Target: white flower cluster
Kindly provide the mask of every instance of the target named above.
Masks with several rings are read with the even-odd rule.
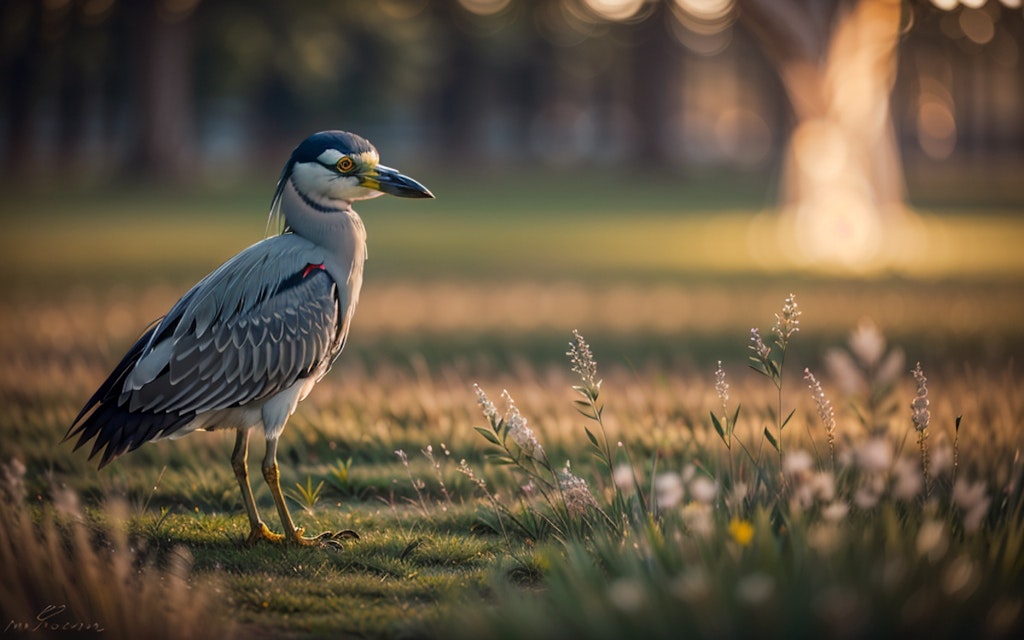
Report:
[[[585,514],[588,510],[599,506],[592,494],[585,480],[572,473],[570,464],[567,460],[565,467],[558,472],[558,483],[566,507],[571,515],[579,516]]]

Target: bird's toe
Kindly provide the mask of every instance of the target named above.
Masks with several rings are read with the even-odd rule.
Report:
[[[276,544],[284,543],[285,536],[281,534],[275,533],[269,530],[265,523],[260,522],[258,526],[253,527],[246,541],[247,546],[254,546],[260,542],[265,541]]]

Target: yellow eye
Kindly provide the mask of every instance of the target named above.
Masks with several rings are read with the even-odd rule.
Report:
[[[348,173],[352,171],[356,168],[356,164],[351,157],[347,156],[342,156],[337,162],[336,167],[339,172],[344,173]]]

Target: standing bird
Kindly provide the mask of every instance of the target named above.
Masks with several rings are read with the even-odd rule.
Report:
[[[343,348],[360,293],[366,256],[366,232],[351,203],[386,193],[402,197],[433,198],[427,187],[379,163],[378,151],[364,138],[343,131],[325,131],[310,136],[294,150],[280,177],[271,203],[271,216],[285,219],[282,233],[250,246],[201,280],[139,338],[79,413],[63,440],[79,436],[75,449],[94,439],[90,459],[102,450],[100,469],[118,456],[152,440],[180,437],[198,429],[236,428],[237,435],[231,460],[251,527],[247,542],[267,541],[309,545],[334,539],[342,535],[327,533],[309,539],[294,525],[282,494],[276,453],[279,439],[290,415],[329,369]],[[271,532],[259,516],[248,477],[247,461],[249,434],[252,427],[260,427],[267,442],[262,468],[284,529],[283,535]]]

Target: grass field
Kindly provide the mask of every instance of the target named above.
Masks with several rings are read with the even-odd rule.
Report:
[[[1024,392],[1019,369],[1024,339],[1024,225],[1011,208],[941,210],[922,218],[923,250],[897,267],[873,275],[821,273],[796,260],[762,213],[761,189],[649,183],[634,203],[606,179],[541,183],[531,201],[502,184],[468,189],[423,179],[441,197],[427,204],[383,199],[360,206],[370,234],[368,277],[348,348],[335,368],[293,417],[282,439],[280,458],[293,517],[310,532],[353,528],[361,535],[338,549],[246,548],[247,525],[230,465],[232,434],[216,431],[147,445],[101,471],[60,440],[81,405],[140,331],[208,270],[264,234],[265,194],[250,189],[198,193],[24,194],[5,203],[0,312],[0,475],[5,499],[0,514],[0,622],[5,634],[103,630],[112,637],[600,637],[845,636],[1018,637],[1024,626]],[[269,490],[254,481],[260,512],[277,529]],[[783,303],[795,292],[800,330],[789,334]],[[751,369],[750,328],[759,327],[766,349]],[[812,371],[824,395],[812,394],[804,369]],[[585,336],[593,362],[571,332]],[[910,373],[920,361],[924,382]]]

